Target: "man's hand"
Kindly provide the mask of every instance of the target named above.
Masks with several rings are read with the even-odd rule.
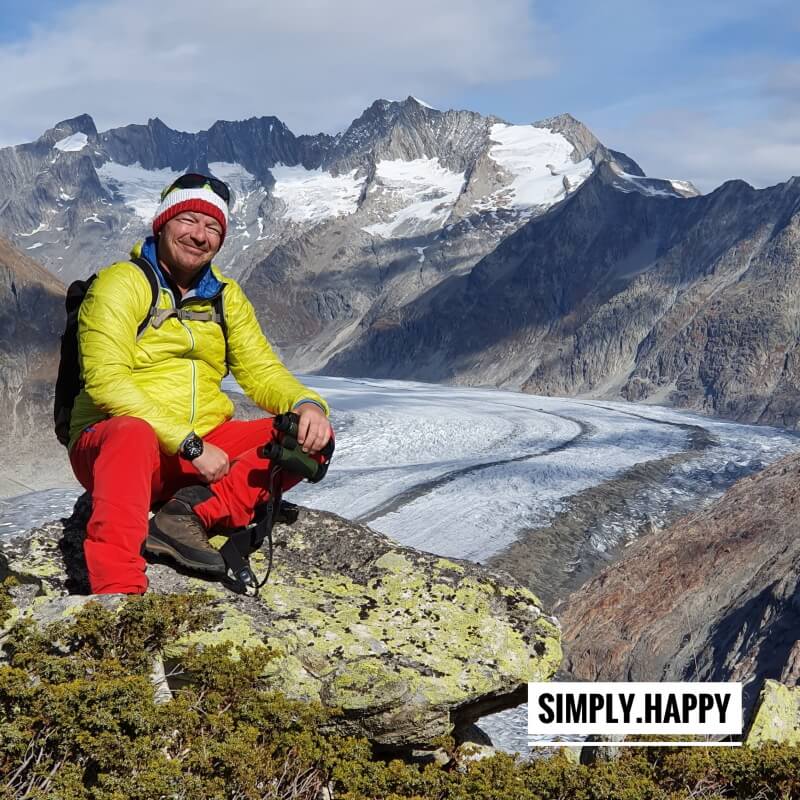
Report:
[[[331,437],[331,427],[327,417],[321,408],[313,403],[303,403],[295,408],[294,412],[299,416],[298,433],[298,441],[302,448],[303,452],[312,453],[317,453],[327,444]]]
[[[227,453],[220,448],[204,440],[203,447],[203,453],[190,462],[201,476],[206,483],[212,483],[217,481],[224,477],[228,472],[230,467]]]

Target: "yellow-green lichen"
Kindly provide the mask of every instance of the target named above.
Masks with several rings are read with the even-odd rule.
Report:
[[[200,591],[209,596],[210,599],[217,598],[225,600],[230,600],[230,590],[222,588],[220,585],[200,578],[188,578],[187,583],[190,591]]]
[[[23,562],[19,563],[11,562],[11,567],[20,573],[43,579],[55,577],[63,574],[63,567],[60,562],[56,545],[47,546],[41,541],[34,538],[30,542]],[[43,587],[46,591],[48,587]]]
[[[460,574],[464,574],[465,570],[463,566],[444,558],[439,558],[435,563],[435,567],[440,570],[445,570],[454,571]]]
[[[209,537],[209,542],[214,548],[219,549],[225,544],[229,537],[222,535],[216,535]]]
[[[223,612],[222,624],[210,631],[199,631],[191,633],[179,639],[164,651],[167,657],[176,657],[192,644],[204,645],[215,645],[227,643],[240,647],[248,647],[267,644],[264,637],[254,628],[253,621],[250,617],[240,611],[233,605],[222,603],[217,608]]]
[[[299,626],[295,631],[277,628],[268,635],[262,634],[255,626],[252,618],[229,603],[221,603],[217,607],[223,614],[221,625],[212,630],[195,632],[183,637],[165,649],[164,656],[169,659],[178,660],[191,645],[208,646],[228,643],[237,648],[245,648],[263,645],[272,651],[272,657],[265,661],[263,675],[270,679],[273,688],[294,697],[319,700],[320,680],[305,666],[304,662],[313,663],[313,658],[298,657],[298,651],[302,657],[303,640],[308,639],[308,632]],[[236,648],[230,653],[233,658],[237,657]]]
[[[502,587],[500,590],[501,595],[508,598],[519,599],[525,599],[540,608],[542,608],[542,604],[539,598],[530,590],[524,587]]]
[[[560,630],[554,623],[544,617],[540,617],[536,622],[537,631],[542,635],[560,638]]]
[[[393,573],[402,574],[416,571],[414,566],[410,560],[400,553],[391,551],[388,551],[375,561],[375,566]]]
[[[414,669],[402,668],[393,673],[387,672],[385,665],[377,658],[372,659],[368,658],[351,663],[329,682],[326,692],[326,700],[333,705],[352,710],[375,709],[376,699],[380,699],[382,705],[395,705],[413,693],[419,680],[419,675]]]
[[[315,659],[306,658],[306,653],[301,653],[299,658],[297,654],[274,658],[266,663],[262,674],[270,680],[271,687],[293,698],[320,701],[321,678],[324,673]]]
[[[757,709],[745,741],[747,745],[753,746],[769,741],[774,741],[792,745],[800,744],[800,688],[791,688],[773,680],[766,680],[763,686]]]
[[[373,704],[386,693],[406,692],[430,704],[450,703],[494,690],[498,685],[552,677],[561,659],[558,631],[550,622],[542,626],[550,635],[542,637],[543,655],[535,656],[519,632],[491,612],[499,590],[493,583],[469,577],[454,586],[432,581],[402,554],[386,553],[377,562],[387,572],[361,586],[345,575],[324,575],[314,571],[294,578],[292,583],[271,582],[262,589],[262,600],[271,613],[269,624],[270,643],[281,642],[284,652],[265,666],[265,673],[275,678],[277,688],[299,689],[316,698],[324,682],[326,702],[358,709],[362,703]],[[248,617],[232,608],[225,608],[225,625],[210,634],[194,634],[182,642],[251,644],[263,641]]]
[[[563,656],[560,638],[549,637],[541,640],[544,647],[544,653],[535,658],[530,658],[528,664],[528,671],[523,676],[523,682],[540,682],[550,680],[560,667]]]
[[[311,544],[306,540],[302,534],[296,533],[289,540],[286,546],[288,550],[295,552],[302,552],[311,548]]]

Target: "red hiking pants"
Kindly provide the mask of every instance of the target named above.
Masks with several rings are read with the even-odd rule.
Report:
[[[148,515],[152,504],[170,499],[179,488],[204,482],[191,463],[175,455],[166,455],[160,450],[157,438],[151,426],[140,418],[120,416],[95,423],[83,432],[71,449],[70,458],[75,475],[92,497],[92,512],[87,527],[84,550],[92,594],[119,593],[137,594],[146,591],[148,583],[145,573],[146,563],[141,553],[148,529]],[[227,421],[202,438],[226,451],[230,461],[230,470],[224,478],[208,486],[214,496],[193,508],[208,530],[215,526],[234,528],[251,523],[256,505],[268,499],[270,461],[258,455],[257,450],[272,439],[272,417],[248,421]],[[284,472],[281,479],[283,491],[297,484],[301,477]]]

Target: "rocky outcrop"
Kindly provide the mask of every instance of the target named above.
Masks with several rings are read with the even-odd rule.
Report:
[[[800,456],[793,455],[780,460],[756,476],[741,480],[713,505],[639,541],[621,560],[592,579],[555,610],[564,626],[565,670],[579,680],[736,680],[744,683],[745,707],[752,706],[765,679],[781,679],[790,686],[797,682],[800,645],[798,627],[800,564]]]
[[[800,688],[787,686],[775,680],[767,680],[762,689],[744,742],[750,746],[756,746],[768,742],[780,742],[793,745],[800,745]]]
[[[213,605],[222,612],[221,622],[213,629],[174,643],[164,656],[177,663],[190,643],[266,644],[278,655],[264,666],[275,687],[293,697],[317,700],[344,713],[334,719],[338,731],[366,736],[383,748],[429,747],[433,739],[490,712],[524,702],[527,680],[548,680],[558,667],[561,655],[557,622],[544,614],[536,598],[510,578],[464,561],[449,560],[396,545],[384,536],[330,514],[302,510],[295,524],[275,526],[274,570],[259,599],[235,595],[221,585],[174,572],[168,565],[152,564],[148,571],[151,592],[210,592]],[[41,624],[70,612],[85,602],[85,571],[81,556],[82,527],[77,519],[66,524],[54,523],[2,544],[0,579],[11,573],[21,582],[13,591],[16,605],[15,618],[31,617]],[[259,552],[252,561],[259,574],[265,571],[265,555]]]

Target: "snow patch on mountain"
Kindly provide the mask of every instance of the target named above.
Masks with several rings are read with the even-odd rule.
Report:
[[[674,179],[670,179],[669,182],[678,192],[683,194],[686,196],[699,196],[701,193],[690,181]]]
[[[669,198],[682,197],[686,189],[680,189],[671,181],[651,178],[644,176],[633,175],[619,170],[614,170],[621,181],[614,184],[618,190],[627,193],[636,191],[649,197],[664,197]],[[629,188],[624,184],[628,184]]]
[[[53,145],[54,149],[64,152],[77,152],[83,149],[88,143],[88,138],[86,134],[81,132],[77,132],[58,141]]]
[[[531,125],[512,125],[497,123],[490,128],[490,140],[495,143],[489,150],[489,155],[511,178],[511,183],[499,191],[492,194],[483,201],[482,207],[516,210],[526,210],[554,204],[583,183],[593,171],[592,161],[588,158],[576,163],[570,158],[574,147],[563,135]]]
[[[336,176],[321,169],[308,170],[301,165],[291,166],[277,164],[270,169],[275,180],[272,194],[286,204],[286,217],[293,222],[308,224],[316,224],[332,217],[345,216],[355,213],[364,182],[356,179],[357,168],[347,173]]]
[[[161,191],[181,175],[181,172],[174,172],[168,168],[151,170],[143,167],[137,162],[131,165],[124,165],[112,161],[108,161],[96,170],[103,186],[109,193],[122,197],[124,203],[132,209],[138,217],[147,222],[151,221],[159,204]]]
[[[433,106],[417,97],[413,96],[412,95],[412,99],[421,106],[433,110],[438,110]]]
[[[454,172],[442,166],[436,158],[423,158],[410,161],[398,160],[382,160],[377,165],[374,184],[369,190],[371,202],[394,209],[386,222],[378,222],[363,228],[368,233],[386,238],[419,234],[442,226],[448,217],[463,187],[465,178],[464,173]]]
[[[266,195],[257,178],[239,163],[231,162],[209,162],[209,170],[211,174],[225,182],[231,191],[233,204],[230,210],[234,214],[244,209],[254,195],[258,195],[260,200]]]
[[[29,237],[34,235],[42,231],[49,230],[49,227],[46,223],[42,222],[36,228],[29,232],[21,233],[18,234],[19,237]]]

